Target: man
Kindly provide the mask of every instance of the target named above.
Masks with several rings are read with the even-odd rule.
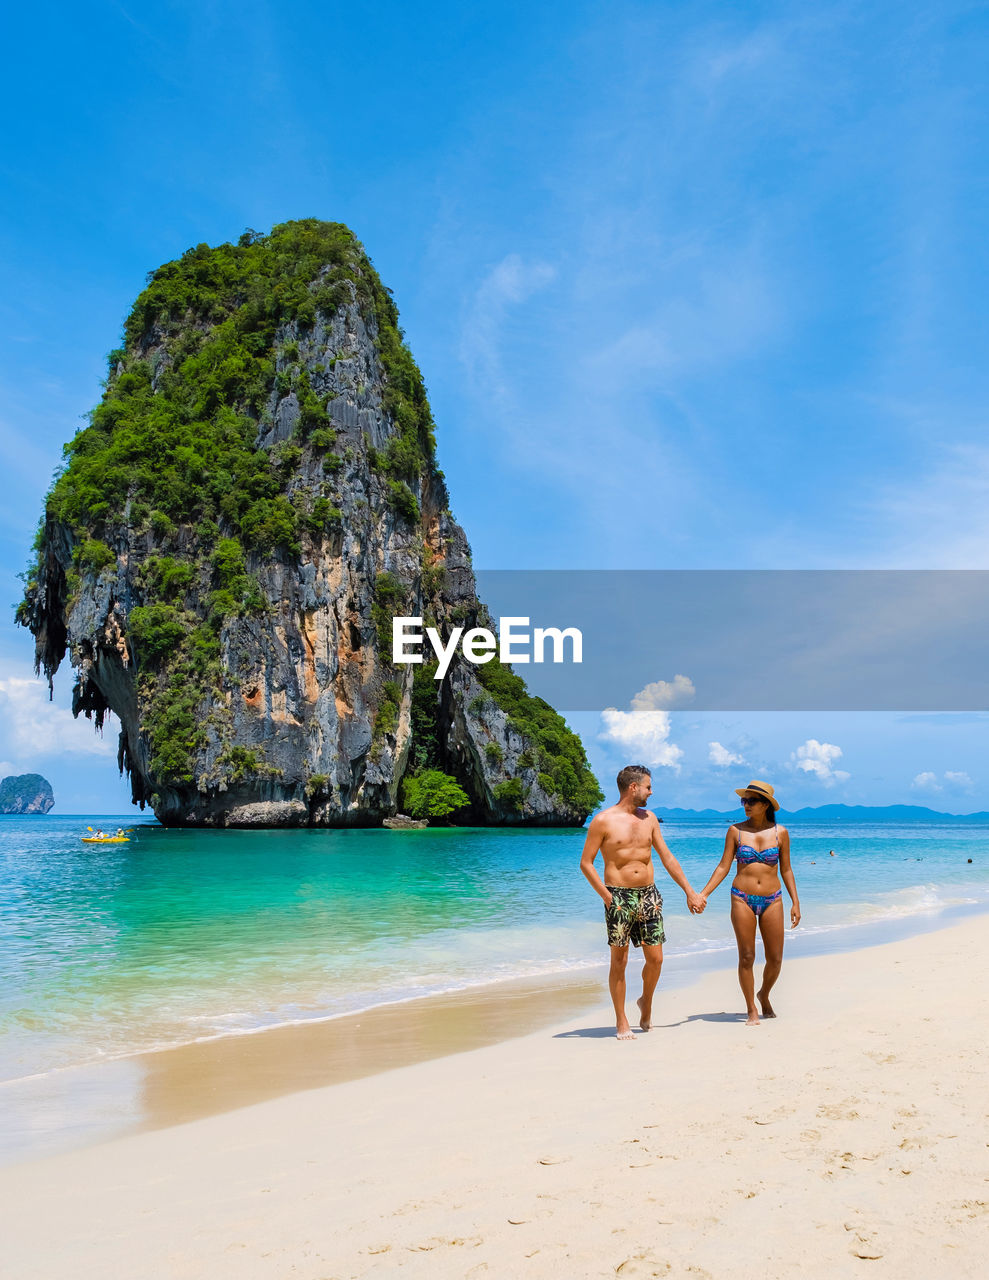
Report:
[[[644,959],[642,996],[637,1001],[640,1013],[640,1029],[650,1030],[653,996],[662,968],[664,935],[661,898],[655,886],[652,851],[654,847],[668,874],[685,893],[690,912],[700,914],[706,905],[704,899],[692,889],[681,867],[664,842],[657,817],[643,807],[652,792],[650,771],[642,765],[624,767],[616,778],[620,794],[618,803],[598,813],[591,821],[581,857],[581,870],[605,904],[605,914],[611,957],[609,988],[615,1009],[617,1039],[627,1041],[634,1039],[625,1011],[626,985],[625,978],[629,941],[642,948]],[[593,864],[599,851],[603,856],[604,880],[599,876]]]

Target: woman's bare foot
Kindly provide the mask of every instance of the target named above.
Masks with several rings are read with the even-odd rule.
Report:
[[[754,1008],[748,1012],[748,1016],[745,1025],[748,1026],[756,1026],[760,1025],[760,1021],[758,1013]]]
[[[651,1010],[645,1011],[643,1004],[643,997],[639,997],[636,1002],[639,1008],[640,1014],[640,1029],[643,1031],[649,1031],[651,1028]]]
[[[767,1018],[775,1018],[776,1016],[769,999],[768,995],[764,995],[761,991],[757,993],[757,997],[760,1003],[762,1011],[762,1017]]]
[[[631,1041],[635,1039],[634,1034],[627,1021],[622,1029],[620,1026],[616,1031],[616,1039],[623,1041]]]

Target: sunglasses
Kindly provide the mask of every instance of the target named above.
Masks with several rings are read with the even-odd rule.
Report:
[[[740,797],[742,806],[747,806],[757,802],[758,801],[764,801],[764,797],[749,796],[745,797]]]

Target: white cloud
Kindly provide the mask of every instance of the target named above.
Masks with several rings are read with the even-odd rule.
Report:
[[[709,751],[708,756],[710,762],[719,768],[744,764],[745,760],[741,755],[734,753],[717,741],[713,741],[708,744]]]
[[[543,261],[524,262],[518,253],[508,255],[491,270],[478,288],[463,328],[460,353],[472,376],[482,382],[487,390],[504,394],[501,371],[501,352],[502,330],[511,307],[523,302],[551,282],[556,274],[555,268]]]
[[[84,755],[114,756],[116,752],[116,734],[108,716],[107,735],[103,738],[94,730],[93,723],[83,717],[74,720],[69,710],[49,700],[47,684],[39,679],[27,679],[14,676],[0,679],[0,748],[18,767],[44,756]]]
[[[626,755],[634,758],[634,763],[641,763],[651,767],[667,767],[679,772],[683,752],[681,748],[669,741],[671,726],[669,713],[661,710],[636,710],[625,712],[610,707],[601,712],[604,729],[599,738],[621,748]]]
[[[681,706],[694,698],[696,690],[690,678],[678,673],[671,682],[661,680],[648,684],[631,699],[631,707],[633,711],[668,710],[676,706]]]
[[[942,792],[946,787],[951,790],[968,790],[972,785],[972,780],[966,771],[946,771],[940,780],[937,774],[932,771],[923,771],[915,776],[911,785],[914,789],[934,793]]]
[[[803,772],[813,775],[826,786],[831,786],[836,782],[845,781],[851,776],[847,771],[833,769],[834,762],[841,758],[843,753],[840,747],[833,744],[822,742],[812,738],[808,740],[791,754],[792,767]]]

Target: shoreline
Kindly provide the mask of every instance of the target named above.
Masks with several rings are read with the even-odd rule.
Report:
[[[0,1078],[0,1089],[72,1071],[92,1070],[216,1042],[307,1028],[381,1013],[407,1005],[424,1005],[434,1001],[482,998],[512,991],[514,987],[555,983],[561,985],[595,981],[595,975],[608,969],[606,954],[600,959],[568,962],[560,967],[487,979],[457,981],[453,986],[394,996],[343,1011],[323,1012],[215,1031],[172,1043],[122,1050],[114,1055],[42,1068],[26,1075]],[[878,917],[848,925],[809,926],[796,933],[787,928],[788,947],[799,946],[801,955],[808,956],[845,953],[939,930],[954,921],[989,912],[989,898],[982,900],[974,899]],[[669,984],[671,969],[676,969],[679,978],[734,964],[735,942],[727,933],[721,943],[700,948],[666,951],[663,984]],[[757,932],[756,941],[761,956],[761,937]]]
[[[607,955],[596,966],[521,978],[505,979],[373,1006],[356,1012],[232,1032],[89,1064],[62,1067],[0,1084],[0,1095],[8,1111],[6,1147],[0,1152],[0,1169],[101,1144],[127,1135],[179,1125],[302,1092],[319,1089],[506,1042],[542,1030],[565,1018],[598,1009],[611,1013],[607,989]],[[908,915],[804,935],[787,933],[787,964],[817,957],[850,954],[939,931],[955,922],[988,913],[987,904],[959,904],[932,914]],[[735,947],[730,942],[724,948],[698,952],[667,952],[657,1000],[699,982],[712,973],[735,969]],[[634,951],[629,960],[629,1008],[632,1012],[638,965]]]
[[[128,1135],[176,1126],[287,1096],[344,1083],[518,1038],[594,1007],[606,991],[606,962],[597,970],[585,970],[562,980],[560,975],[505,981],[387,1004],[349,1014],[217,1036],[86,1065],[70,1066],[2,1083],[0,1094],[8,1113],[5,1148],[0,1153],[0,1170],[102,1145]],[[59,1128],[46,1134],[45,1123],[53,1119]]]
[[[395,1274],[418,1276],[693,1276],[753,1280],[798,1275],[824,1280],[862,1268],[890,1280],[919,1280],[934,1268],[957,1278],[980,1276],[989,1242],[989,1156],[982,1124],[989,1069],[984,1053],[989,997],[978,983],[958,983],[958,973],[980,973],[989,961],[989,937],[980,918],[930,932],[920,950],[912,938],[853,952],[790,959],[774,998],[780,1017],[745,1028],[732,972],[718,969],[665,992],[653,1031],[619,1044],[604,1003],[534,1033],[0,1170],[10,1226],[0,1242],[0,1260],[22,1280],[78,1280],[113,1275],[318,1280]]]

